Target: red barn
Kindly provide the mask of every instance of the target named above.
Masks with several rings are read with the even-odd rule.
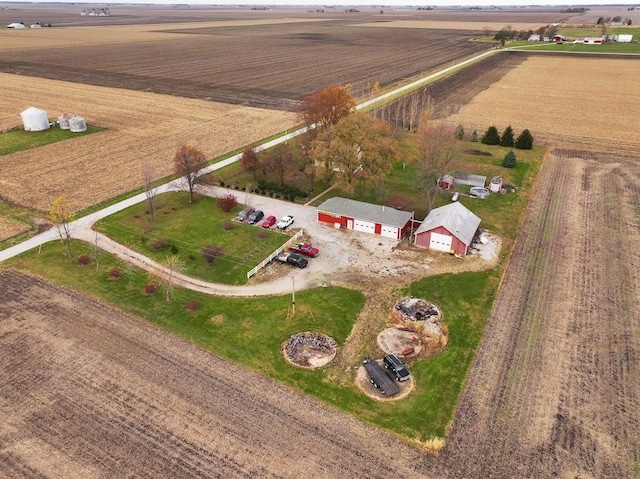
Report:
[[[466,255],[480,224],[481,219],[457,201],[432,210],[427,216],[415,233],[415,244],[418,246],[444,252],[454,253],[462,256]]]
[[[395,209],[390,207],[372,204],[339,197],[335,197],[327,200],[318,206],[317,213],[318,222],[327,224],[336,227],[371,233],[389,238],[400,239],[404,236],[411,226],[413,213]]]

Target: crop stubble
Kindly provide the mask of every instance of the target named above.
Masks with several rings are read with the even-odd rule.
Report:
[[[144,322],[76,293],[63,290],[43,281],[11,270],[0,271],[0,344],[0,467],[5,478],[24,477],[188,477],[360,477],[365,470],[368,477],[423,477],[413,469],[419,464],[417,452],[393,437],[238,366],[232,365]]]
[[[148,162],[154,167],[158,178],[172,173],[172,158],[177,148],[187,143],[202,150],[209,159],[278,132],[295,124],[295,114],[268,110],[119,89],[4,74],[0,74],[4,94],[0,98],[0,129],[19,124],[21,109],[33,105],[46,110],[52,121],[61,113],[72,113],[84,117],[88,124],[103,127],[105,131],[0,157],[0,183],[3,197],[14,203],[46,211],[57,196],[66,195],[73,210],[79,210],[142,186],[141,162]]]
[[[589,153],[561,151],[548,155],[524,224],[456,416],[456,422],[440,466],[457,477],[540,477],[633,478],[635,457],[640,449],[640,389],[639,378],[640,322],[636,313],[640,303],[638,236],[640,168],[634,159],[600,156]]]

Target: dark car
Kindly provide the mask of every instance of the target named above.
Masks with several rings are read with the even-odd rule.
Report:
[[[243,222],[254,212],[254,208],[250,207],[245,207],[242,211],[238,213],[238,214],[234,219],[239,222]]]
[[[298,254],[294,253],[285,253],[276,257],[277,260],[284,263],[290,264],[299,268],[306,268],[308,264],[308,260]]]
[[[249,224],[254,224],[261,220],[264,216],[264,212],[260,210],[255,210],[248,216],[248,220],[247,220]]]
[[[398,381],[403,381],[408,380],[411,376],[409,372],[403,362],[395,355],[391,354],[384,357],[383,361],[385,368],[391,370]]]

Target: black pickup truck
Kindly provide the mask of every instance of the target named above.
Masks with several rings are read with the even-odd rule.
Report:
[[[308,264],[308,260],[299,254],[295,253],[284,253],[276,258],[278,261],[289,264],[293,265],[299,268],[305,268]]]

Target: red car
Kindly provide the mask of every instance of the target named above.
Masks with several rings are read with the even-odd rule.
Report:
[[[277,221],[275,216],[271,215],[270,215],[263,221],[262,226],[262,227],[267,228],[269,228],[275,224],[276,222]]]
[[[314,247],[308,243],[298,243],[289,247],[289,251],[297,253],[310,257],[317,257],[319,253],[318,248]]]

